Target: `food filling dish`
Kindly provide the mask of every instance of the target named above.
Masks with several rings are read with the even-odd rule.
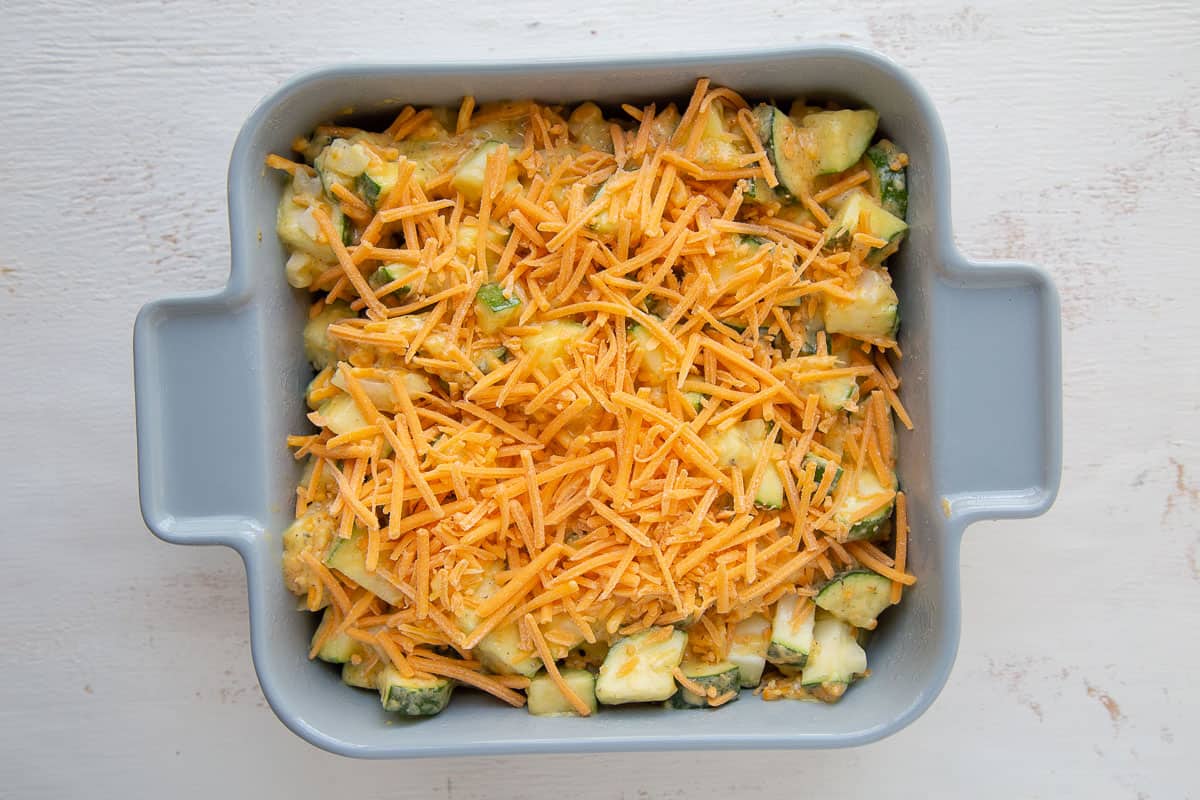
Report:
[[[869,671],[864,639],[915,578],[907,571],[908,515],[896,476],[896,421],[911,430],[895,370],[900,309],[886,262],[906,236],[907,155],[878,133],[875,111],[824,104],[756,102],[700,79],[687,102],[612,107],[464,100],[458,108],[406,108],[378,133],[330,122],[295,142],[293,158],[267,157],[284,178],[277,222],[290,284],[309,293],[304,348],[317,373],[305,391],[313,429],[287,438],[304,467],[296,494],[296,519],[283,536],[283,578],[307,611],[320,613],[309,656],[340,665],[345,684],[379,692],[384,710],[413,718],[441,713],[458,687],[474,687],[533,714],[591,716],[602,705],[657,702],[673,709],[716,709],[743,694],[833,702]]]

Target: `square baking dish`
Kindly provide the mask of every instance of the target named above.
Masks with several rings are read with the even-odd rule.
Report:
[[[380,64],[331,67],[296,77],[265,99],[247,120],[235,144],[228,177],[232,260],[229,283],[218,293],[160,300],[141,309],[134,332],[139,478],[143,519],[156,536],[174,543],[226,545],[239,551],[247,569],[253,658],[263,691],[280,720],[304,739],[331,752],[370,758],[663,749],[839,747],[866,743],[899,730],[926,710],[948,678],[959,640],[959,545],[964,528],[975,519],[1037,516],[1056,496],[1061,467],[1060,324],[1057,294],[1045,274],[1030,265],[970,263],[955,250],[950,224],[948,156],[940,123],[925,92],[899,68],[877,54],[842,46],[812,46],[757,54],[667,57],[622,61],[471,65]],[[298,466],[283,443],[287,433],[306,430],[303,390],[311,374],[299,337],[306,306],[284,280],[284,251],[273,232],[282,182],[262,166],[267,153],[287,153],[294,137],[335,116],[396,112],[404,104],[448,104],[470,93],[482,101],[531,96],[543,101],[633,102],[668,97],[685,99],[700,75],[754,97],[831,96],[878,109],[882,132],[910,154],[909,239],[891,265],[902,308],[903,396],[917,429],[900,434],[899,478],[909,497],[912,530],[909,563],[920,582],[887,617],[868,649],[872,673],[835,705],[762,701],[750,696],[715,713],[681,714],[650,706],[609,709],[589,719],[535,717],[473,692],[459,692],[448,712],[421,722],[402,722],[382,712],[377,697],[345,687],[336,670],[306,657],[314,620],[298,611],[280,576],[281,533],[290,521]]]

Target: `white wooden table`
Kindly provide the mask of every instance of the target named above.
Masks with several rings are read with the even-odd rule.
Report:
[[[871,796],[941,798],[1200,798],[1194,759],[1200,743],[1200,636],[1200,264],[1200,10],[1195,1],[1085,4],[877,0],[863,14],[830,13],[823,4],[692,2],[655,12],[648,2],[459,4],[426,2],[146,3],[41,2],[0,4],[0,183],[0,409],[0,498],[6,544],[0,588],[0,797],[393,797],[752,798],[798,792],[825,800]],[[288,732],[265,706],[250,663],[243,569],[232,551],[174,549],[147,534],[137,511],[130,342],[134,312],[150,298],[221,285],[228,263],[224,184],[228,152],[243,118],[259,98],[300,68],[347,59],[510,59],[787,45],[798,41],[845,41],[879,48],[912,70],[940,107],[952,152],[955,229],[970,256],[1032,260],[1052,270],[1064,299],[1065,467],[1061,497],[1050,515],[1035,521],[977,525],[963,551],[964,631],[956,669],[940,701],[913,727],[877,745],[849,751],[636,755],[362,763],[319,753]]]

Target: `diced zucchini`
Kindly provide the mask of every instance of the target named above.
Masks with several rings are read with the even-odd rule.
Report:
[[[740,268],[756,256],[759,250],[764,246],[770,247],[770,242],[760,237],[741,235],[734,238],[734,248],[719,254],[713,261],[714,269],[712,275],[713,279],[718,285],[736,276]]]
[[[349,662],[354,655],[360,653],[362,648],[361,644],[344,632],[340,633],[332,633],[326,636],[326,631],[336,626],[335,617],[328,607],[324,612],[322,619],[313,637],[313,643],[325,636],[325,640],[317,654],[317,658],[325,662],[343,664]]]
[[[765,420],[747,420],[731,426],[723,431],[711,430],[704,437],[705,442],[717,453],[720,466],[736,466],[746,474],[752,472],[759,451],[767,437],[767,426]]]
[[[664,640],[662,629],[657,627],[619,640],[612,645],[600,669],[596,687],[597,698],[602,703],[610,705],[637,702],[651,702],[667,700],[675,693],[676,685],[673,670],[681,663],[687,640],[687,633],[673,629]]]
[[[357,315],[346,303],[336,302],[323,309],[306,323],[303,332],[303,338],[306,356],[315,368],[319,370],[331,365],[337,361],[334,342],[327,332],[329,325]]]
[[[643,383],[653,385],[662,385],[667,381],[675,367],[675,363],[669,354],[665,352],[662,346],[662,342],[641,325],[633,324],[628,328],[628,335],[634,346],[642,355],[637,376]]]
[[[313,164],[322,181],[325,190],[328,194],[334,184],[349,185],[362,173],[372,161],[372,153],[361,144],[355,143],[343,138],[333,140],[314,160]]]
[[[436,715],[446,708],[449,702],[453,687],[452,683],[444,678],[406,678],[393,667],[387,667],[377,675],[377,684],[384,710],[414,717]]]
[[[879,115],[871,109],[857,110],[822,111],[808,114],[803,118],[803,127],[815,132],[818,155],[818,174],[838,173],[850,168],[861,158],[875,132]]]
[[[809,601],[796,595],[788,595],[777,601],[767,656],[767,660],[774,664],[795,665],[802,666],[808,658],[812,645],[813,637],[814,609],[809,605]]]
[[[464,158],[455,169],[451,184],[452,188],[459,192],[470,202],[478,204],[481,198],[487,161],[490,155],[505,144],[494,140],[488,140],[479,145]],[[513,160],[516,154],[510,146],[508,170],[505,183],[510,187],[515,183],[516,173]]]
[[[561,717],[579,715],[577,710],[547,673],[541,672],[533,677],[527,690],[527,705],[529,713],[538,716]],[[596,687],[596,676],[589,671],[578,669],[559,669],[562,677],[571,690],[584,702],[593,714],[597,711]]]
[[[379,267],[369,276],[368,282],[371,287],[377,290],[395,281],[401,280],[408,276],[413,271],[411,267],[397,263],[389,263]],[[398,298],[408,294],[413,288],[409,285],[403,285],[388,294],[389,296]]]
[[[812,179],[816,173],[817,165],[816,141],[811,130],[797,127],[789,117],[776,107],[768,105],[760,105],[754,111],[759,136],[780,184],[775,190],[778,195],[784,193],[797,198],[809,192]]]
[[[883,209],[898,219],[905,220],[908,202],[908,195],[906,175],[906,158],[890,140],[881,140],[867,150],[866,155],[870,179],[869,186],[871,192]]]
[[[595,214],[587,225],[590,229],[604,236],[615,236],[618,230],[619,218],[613,215],[611,206],[607,206]],[[622,185],[624,187],[617,190],[616,195],[619,197],[626,194],[632,185],[627,178],[628,173],[619,170],[598,188],[593,198],[593,202],[611,191],[614,184]],[[619,208],[624,203],[618,203]]]
[[[535,653],[521,647],[521,636],[517,623],[511,623],[493,630],[482,639],[473,651],[485,668],[494,673],[520,675],[527,677],[535,675],[542,666],[542,661]]]
[[[325,426],[335,434],[339,435],[364,428],[370,425],[350,395],[341,393],[323,402],[317,409],[317,413],[321,418]]]
[[[292,252],[285,265],[285,272],[288,283],[295,288],[308,288],[318,276],[330,266],[327,262],[321,261],[308,253],[298,250]]]
[[[864,468],[859,471],[857,484],[845,497],[840,508],[834,517],[839,523],[848,526],[846,541],[869,540],[882,537],[889,530],[885,524],[890,518],[894,509],[894,498],[878,509],[854,523],[850,522],[858,510],[877,503],[881,494],[894,495],[895,475],[889,476],[889,486],[884,486],[871,468]]]
[[[300,195],[295,191],[295,182],[285,190],[277,211],[276,232],[282,242],[294,251],[308,254],[323,262],[333,263],[335,258],[332,248],[325,239],[313,214],[313,207],[319,204],[324,206],[341,238],[343,245],[353,241],[353,227],[337,205],[330,207],[314,198],[307,198],[304,206],[295,202]]]
[[[714,169],[736,169],[744,165],[744,157],[749,151],[741,132],[732,131],[727,127],[721,104],[714,102],[709,105],[704,117],[704,129],[695,158],[699,163]]]
[[[782,479],[775,464],[771,463],[765,468],[758,490],[755,495],[755,505],[761,508],[772,510],[782,509],[785,504],[785,492]],[[776,445],[777,456],[783,456],[782,448]]]
[[[358,384],[377,409],[382,411],[393,412],[399,409],[399,401],[390,382],[364,378],[358,378]],[[392,373],[399,375],[408,394],[427,394],[433,390],[427,376],[420,372],[392,369]],[[339,371],[334,373],[329,382],[333,385],[347,392],[345,380]],[[358,406],[353,406],[356,413]]]
[[[853,401],[857,394],[858,387],[856,378],[852,376],[846,376],[822,381],[816,385],[820,406],[827,411],[835,411],[840,410]]]
[[[403,593],[382,575],[381,571],[370,572],[366,569],[365,558],[365,533],[356,527],[350,539],[337,539],[323,562],[326,566],[337,571],[356,584],[368,590],[393,606],[401,606],[406,602]]]
[[[830,333],[840,333],[857,338],[894,338],[899,327],[899,301],[896,293],[882,270],[864,269],[858,278],[853,292],[854,298],[851,302],[832,297],[825,299],[824,312],[826,330]]]
[[[374,210],[385,199],[394,187],[398,178],[399,166],[398,162],[374,162],[366,167],[364,171],[358,176],[357,183],[359,192],[367,204]]]
[[[478,219],[470,217],[460,223],[456,236],[455,244],[458,260],[464,264],[477,258],[477,242],[479,231]],[[498,251],[503,250],[511,232],[494,222],[489,226],[487,246],[485,248],[485,256],[486,265],[490,270],[498,264],[500,256]],[[442,285],[426,281],[426,286],[428,291],[439,291],[449,288],[449,284]],[[430,287],[437,285],[435,289]],[[443,272],[434,275],[447,273]]]
[[[379,661],[369,662],[361,657],[356,664],[352,659],[343,664],[341,680],[349,686],[365,689],[377,689],[378,676],[382,669]]]
[[[844,472],[843,468],[822,457],[812,453],[807,453],[802,461],[802,466],[806,466],[810,463],[815,464],[814,477],[815,483],[818,484],[822,481],[826,470],[831,468],[835,471],[829,489],[831,492],[836,489]]]
[[[684,398],[696,413],[698,413],[702,410],[706,395],[699,392],[690,391],[682,393]]]
[[[889,213],[865,191],[858,191],[850,194],[830,224],[825,246],[830,249],[850,247],[855,233],[865,233],[888,244],[869,249],[867,259],[872,263],[880,263],[896,250],[908,228],[904,220]]]
[[[853,627],[834,616],[823,611],[817,611],[813,632],[812,652],[802,671],[802,685],[816,698],[825,702],[836,702],[844,693],[847,686],[856,679],[866,673],[867,665],[866,653],[859,644]]]
[[[711,664],[697,661],[684,661],[680,668],[686,678],[706,689],[705,695],[701,696],[680,685],[679,689],[665,704],[667,708],[678,709],[709,708],[710,700],[732,692],[739,692],[741,687],[740,671],[738,666],[728,661]]]
[[[560,358],[569,367],[573,362],[569,353],[576,341],[585,333],[586,329],[582,324],[568,320],[553,320],[543,324],[537,332],[523,338],[523,347],[526,352],[533,356],[534,364],[548,377],[552,379],[558,375],[553,361]]]
[[[282,569],[286,586],[294,594],[303,595],[313,587],[320,585],[305,562],[304,553],[310,553],[319,558],[325,554],[336,534],[336,523],[322,503],[312,503],[305,513],[291,523],[282,535]]]
[[[765,179],[761,178],[742,179],[740,184],[742,188],[744,201],[761,205],[778,204],[782,202],[778,194],[770,187]]]
[[[520,314],[521,302],[518,297],[505,295],[502,287],[496,283],[485,283],[477,290],[475,298],[475,310],[477,325],[484,334],[492,334],[507,326],[515,324]]]
[[[493,673],[522,675],[528,677],[534,676],[543,665],[536,653],[522,647],[520,630],[516,623],[509,623],[493,630],[484,637],[472,652],[486,668]],[[501,568],[498,564],[489,568],[479,585],[474,588],[472,595],[476,603],[483,602],[496,591],[495,573]],[[457,619],[460,629],[469,634],[481,621],[472,609],[464,608],[459,614]]]
[[[876,627],[878,615],[891,604],[891,581],[877,573],[860,569],[848,571],[836,576],[819,591],[815,599],[816,605],[847,623],[861,629],[872,630]]]
[[[585,102],[573,110],[567,121],[570,137],[579,143],[594,150],[612,153],[614,148],[611,134],[608,122],[604,118],[603,112],[595,103]]]
[[[771,638],[771,623],[764,615],[756,614],[737,624],[734,629],[727,660],[739,668],[740,684],[744,689],[757,686],[761,679]]]
[[[476,353],[474,360],[475,365],[483,374],[487,374],[508,361],[510,357],[510,353],[506,347],[500,346],[495,347],[490,347]]]

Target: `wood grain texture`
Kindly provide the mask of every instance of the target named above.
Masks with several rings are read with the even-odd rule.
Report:
[[[1200,656],[1200,473],[1200,279],[1194,238],[1200,212],[1200,11],[1195,1],[1095,4],[878,0],[861,13],[831,13],[825,3],[746,3],[731,22],[730,3],[698,0],[663,10],[632,0],[577,5],[516,0],[501,6],[358,2],[337,13],[320,2],[32,2],[0,6],[0,102],[8,150],[0,163],[0,361],[6,369],[0,472],[10,566],[0,587],[7,614],[0,664],[0,795],[22,798],[167,794],[178,798],[328,796],[426,798],[753,798],[798,789],[825,800],[863,797],[885,775],[890,797],[1179,798],[1200,793],[1190,756],[1200,747],[1200,687],[1189,672]],[[1065,469],[1061,498],[1042,520],[972,527],[963,551],[963,641],[952,680],[932,710],[904,733],[870,747],[838,752],[627,755],[362,763],[318,753],[283,728],[265,706],[249,661],[242,566],[230,551],[170,548],[145,532],[137,512],[129,334],[137,307],[158,296],[219,287],[229,269],[224,190],[226,159],[239,126],[256,101],[296,70],[345,59],[484,60],[782,46],[801,41],[844,41],[878,48],[911,69],[940,108],[952,151],[955,229],[967,254],[1042,263],[1058,281],[1064,305]]]

